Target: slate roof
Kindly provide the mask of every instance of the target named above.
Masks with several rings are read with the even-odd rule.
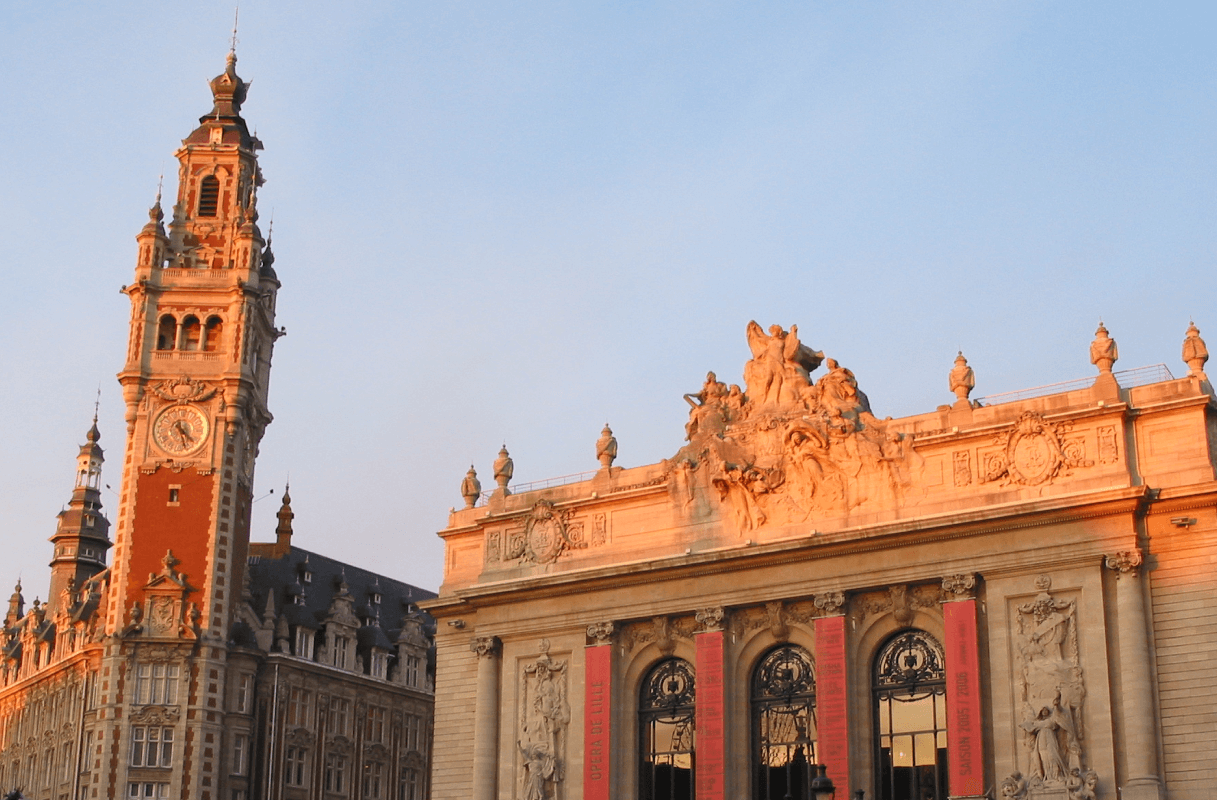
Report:
[[[377,574],[292,545],[286,557],[275,559],[250,555],[248,566],[253,609],[260,615],[266,610],[268,593],[273,593],[275,614],[285,613],[292,624],[311,623],[310,627],[320,629],[341,583],[345,581],[354,601],[354,611],[362,620],[369,614],[379,616],[381,629],[387,637],[380,646],[395,641],[402,626],[402,620],[409,614],[422,615],[430,631],[435,628],[431,616],[417,609],[418,602],[436,597],[436,593]],[[303,606],[295,604],[294,599],[302,591],[306,600]],[[373,594],[380,594],[380,604],[373,604]],[[310,574],[312,580],[305,582],[306,572]]]

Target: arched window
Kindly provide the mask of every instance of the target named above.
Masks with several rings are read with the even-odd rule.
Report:
[[[157,343],[156,348],[159,350],[175,350],[177,331],[177,320],[171,315],[167,315],[161,318],[158,326]]]
[[[182,349],[188,351],[194,351],[199,349],[201,336],[201,325],[199,319],[192,315],[184,318],[182,322],[183,335],[182,340]]]
[[[223,329],[223,324],[221,319],[217,316],[208,317],[204,330],[203,345],[203,350],[208,351],[216,351],[219,347]]]
[[[876,733],[877,800],[948,800],[945,682],[943,648],[931,634],[920,630],[906,630],[894,636],[881,648],[874,662],[873,685]]]
[[[218,179],[213,175],[208,175],[201,180],[199,186],[199,194],[197,216],[202,217],[216,217],[217,213],[220,187]]]
[[[643,680],[639,701],[640,759],[640,786],[639,797],[643,800],[693,800],[695,682],[693,670],[689,662],[672,657],[657,664]]]
[[[810,800],[810,783],[816,758],[815,686],[811,656],[803,647],[787,644],[771,650],[759,663],[753,673],[751,685],[753,764],[753,799],[760,800]]]

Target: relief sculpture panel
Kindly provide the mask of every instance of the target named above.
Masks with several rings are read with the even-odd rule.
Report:
[[[1033,600],[1016,605],[1015,691],[1021,769],[1003,781],[1002,794],[1011,798],[1040,798],[1055,797],[1082,800],[1092,796],[1097,777],[1086,765],[1084,749],[1085,735],[1083,713],[1086,692],[1080,660],[1077,633],[1077,605],[1075,600],[1052,596],[1050,576],[1042,575],[1036,579],[1037,593]]]
[[[557,800],[563,796],[561,789],[565,779],[567,738],[571,714],[568,699],[568,661],[553,659],[549,654],[550,642],[545,638],[539,644],[540,656],[523,667],[520,722],[517,747],[522,769],[517,796],[520,800]]]

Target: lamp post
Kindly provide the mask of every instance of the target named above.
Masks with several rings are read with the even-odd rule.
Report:
[[[811,793],[813,800],[834,800],[835,796],[835,787],[832,781],[826,774],[827,765],[821,764],[816,765],[817,774],[812,780],[810,784]]]

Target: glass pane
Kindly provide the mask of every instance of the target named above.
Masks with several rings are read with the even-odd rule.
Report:
[[[893,714],[893,726],[895,732],[930,731],[934,729],[934,703],[930,697],[924,697],[910,702],[903,702],[897,701],[892,704]]]
[[[904,735],[893,737],[892,756],[893,765],[899,767],[909,767],[913,766],[913,740],[911,736]]]
[[[922,733],[915,736],[915,763],[917,766],[930,765],[934,765],[936,758],[935,737],[933,733]]]

